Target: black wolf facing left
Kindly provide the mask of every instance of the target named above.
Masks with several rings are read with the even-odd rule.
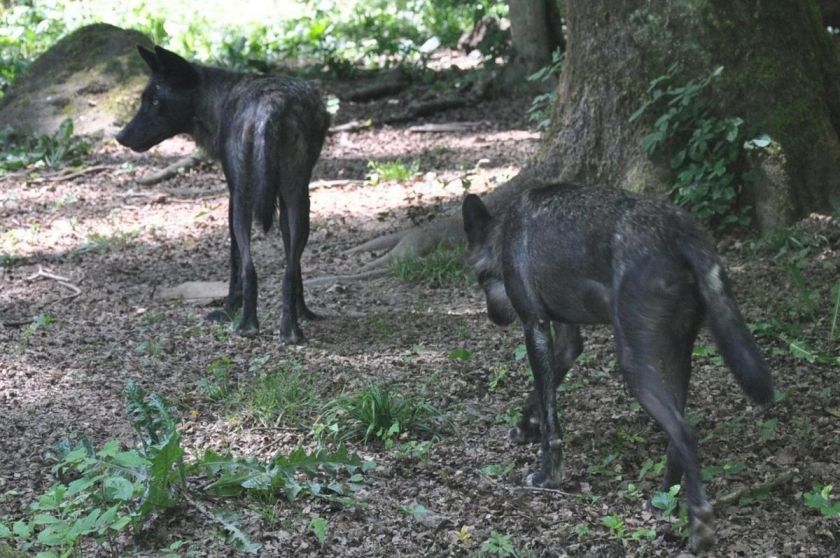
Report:
[[[255,218],[266,232],[271,228],[278,208],[286,258],[283,286],[283,309],[280,327],[281,340],[286,343],[300,343],[304,338],[298,322],[300,317],[312,319],[318,317],[308,309],[304,301],[300,259],[309,235],[309,183],[313,167],[320,154],[329,124],[329,117],[318,90],[306,82],[295,78],[251,74],[194,64],[159,46],[152,52],[138,45],[138,51],[151,70],[150,81],[143,92],[138,113],[115,138],[122,144],[140,153],[177,134],[188,134],[213,158],[221,161],[229,191],[230,272],[229,291],[222,310],[211,312],[207,319],[225,322],[241,306],[242,312],[238,333],[249,338],[258,334],[257,305],[257,279],[250,248],[252,222]]]

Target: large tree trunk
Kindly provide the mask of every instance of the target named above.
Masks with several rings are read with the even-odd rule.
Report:
[[[518,176],[486,197],[489,205],[499,211],[520,188],[556,180],[575,181],[590,185],[612,185],[636,191],[664,193],[670,188],[668,162],[652,161],[641,147],[641,139],[650,131],[649,124],[628,119],[642,104],[651,80],[665,73],[675,61],[681,62],[683,80],[703,77],[720,64],[726,68],[713,87],[722,114],[742,117],[748,127],[773,138],[778,148],[769,156],[753,161],[758,171],[745,201],[759,208],[758,227],[767,230],[813,212],[828,213],[840,209],[840,73],[832,39],[823,26],[815,0],[787,1],[743,0],[567,0],[565,10],[567,26],[566,60],[557,90],[552,124],[536,158]],[[454,214],[404,236],[394,249],[400,254],[422,251],[459,234],[459,214]]]

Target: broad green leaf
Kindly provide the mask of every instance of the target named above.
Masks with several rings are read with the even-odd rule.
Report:
[[[327,521],[320,517],[313,517],[310,522],[309,527],[315,536],[319,543],[319,544],[323,546],[326,540],[326,533]]]
[[[134,494],[134,484],[125,478],[120,476],[112,476],[105,479],[103,485],[106,496],[109,500],[117,500],[128,501],[132,499]]]
[[[26,522],[22,520],[18,520],[12,525],[12,530],[16,536],[23,538],[29,538],[32,533],[32,527]]]

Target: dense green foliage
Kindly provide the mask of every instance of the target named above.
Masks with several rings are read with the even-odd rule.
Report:
[[[57,481],[31,505],[25,516],[7,525],[0,522],[0,539],[12,539],[25,551],[41,550],[37,555],[43,558],[74,555],[84,539],[91,539],[101,543],[111,542],[128,526],[138,532],[149,517],[174,507],[189,504],[212,516],[228,534],[231,542],[244,552],[257,553],[261,545],[252,542],[236,525],[219,514],[213,514],[195,500],[188,485],[188,476],[193,475],[212,480],[204,488],[215,496],[238,497],[252,494],[263,499],[282,495],[290,501],[305,496],[326,498],[338,503],[351,501],[352,496],[361,486],[363,471],[373,465],[341,448],[334,452],[321,449],[311,453],[299,447],[287,455],[279,454],[265,462],[250,458],[238,458],[209,451],[192,463],[185,463],[177,418],[168,404],[156,394],[147,394],[143,388],[132,382],[124,390],[128,413],[140,442],[139,449],[121,449],[118,440],[109,440],[98,450],[84,437],[74,443],[67,438],[59,442],[47,456],[55,462],[52,471]]]
[[[74,127],[71,119],[65,119],[53,135],[26,136],[18,133],[8,127],[0,131],[0,172],[40,166],[55,167],[65,163],[79,164],[81,157],[89,152],[90,148],[89,144],[73,135]]]
[[[646,101],[630,118],[631,123],[646,114],[654,116],[653,131],[643,138],[642,146],[650,156],[670,157],[669,165],[673,176],[672,194],[674,202],[687,208],[697,217],[721,228],[736,224],[744,225],[748,223],[747,209],[739,205],[739,198],[744,182],[749,179],[745,159],[746,149],[766,148],[771,142],[766,136],[748,141],[743,119],[735,116],[720,116],[710,87],[723,70],[720,66],[701,79],[691,80],[681,86],[675,82],[681,67],[675,64],[663,75],[651,81]]]
[[[118,3],[102,1],[74,2],[67,0],[29,0],[0,11],[0,92],[4,90],[33,59],[67,33],[85,24],[103,22],[141,31],[155,42],[194,59],[236,67],[261,70],[278,61],[296,61],[319,65],[339,74],[349,71],[356,65],[378,66],[421,59],[438,45],[454,46],[462,33],[485,14],[503,15],[507,4],[490,0],[352,0],[344,3],[334,0],[306,0],[268,7],[259,3],[181,3],[174,6],[162,0],[143,0]]]

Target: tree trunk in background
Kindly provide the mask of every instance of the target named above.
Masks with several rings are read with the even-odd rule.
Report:
[[[520,84],[528,76],[551,62],[551,53],[558,44],[556,30],[551,27],[552,20],[557,18],[558,12],[556,3],[552,6],[548,4],[557,0],[508,0],[509,11],[508,16],[511,23],[511,38],[514,54],[512,60],[505,69],[502,86]]]
[[[680,62],[683,70],[676,83],[702,78],[720,64],[726,69],[712,86],[722,114],[742,117],[747,127],[769,135],[775,142],[776,149],[754,161],[757,179],[745,196],[759,210],[758,225],[763,232],[814,212],[829,213],[840,210],[840,69],[831,36],[825,31],[815,0],[786,1],[750,0],[568,0],[564,3],[567,29],[566,59],[557,89],[552,123],[536,156],[518,175],[484,198],[491,210],[499,214],[520,189],[562,179],[594,186],[607,185],[638,191],[665,193],[670,188],[667,162],[653,162],[641,147],[641,138],[651,131],[648,123],[628,119],[643,103],[651,80],[665,73],[674,62]],[[459,211],[452,214],[405,235],[391,252],[398,255],[422,252],[443,241],[461,239]],[[510,0],[513,29],[516,2]],[[376,263],[388,261],[390,254]]]
[[[641,148],[640,140],[650,129],[627,119],[640,105],[650,81],[661,74],[676,60],[682,63],[685,80],[702,77],[721,64],[726,68],[713,91],[724,114],[743,117],[747,126],[771,136],[781,148],[770,161],[772,180],[755,183],[747,198],[766,200],[765,188],[773,188],[774,206],[764,210],[778,213],[775,223],[785,223],[812,212],[827,212],[840,208],[840,73],[831,38],[824,30],[815,1],[769,2],[758,0],[676,0],[672,1],[570,0],[567,5],[568,44],[566,62],[559,84],[552,127],[531,172],[543,178],[558,178],[592,184],[609,184],[637,191],[666,191],[667,168],[652,163]]]

